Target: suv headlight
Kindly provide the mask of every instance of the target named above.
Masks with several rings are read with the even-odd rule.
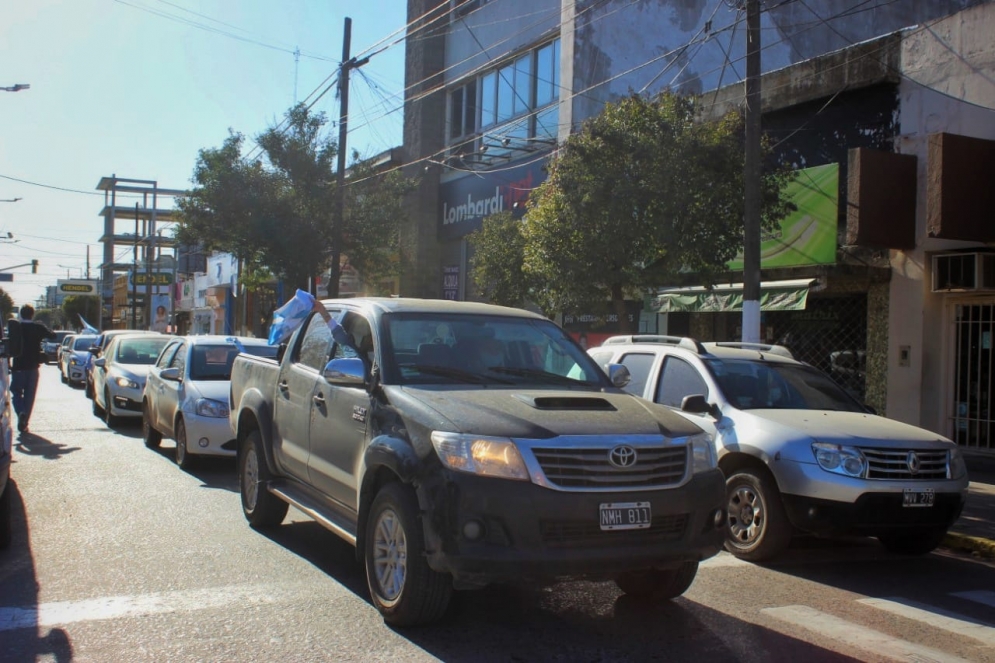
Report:
[[[228,417],[229,411],[227,405],[219,401],[203,398],[196,400],[195,410],[198,415],[207,417],[220,418]]]
[[[850,477],[865,478],[867,462],[860,449],[831,443],[815,442],[811,446],[816,459],[821,468],[827,471]]]
[[[440,459],[447,467],[455,470],[479,475],[519,480],[529,480],[529,475],[522,458],[515,444],[509,439],[434,431],[431,435],[431,440]]]
[[[114,381],[118,386],[123,388],[138,389],[141,387],[137,382],[126,377],[117,377]]]
[[[960,479],[967,475],[967,469],[965,460],[961,448],[955,446],[950,452],[950,475],[951,479]]]
[[[714,445],[712,437],[706,433],[703,433],[690,437],[689,441],[692,447],[692,454],[693,462],[692,469],[693,473],[704,472],[715,468],[716,466]]]

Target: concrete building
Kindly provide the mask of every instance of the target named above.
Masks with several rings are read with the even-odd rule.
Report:
[[[993,156],[995,125],[995,4],[981,0],[901,0],[872,4],[831,1],[774,3],[762,13],[764,129],[780,155],[812,181],[814,171],[823,179],[818,194],[833,202],[828,217],[829,257],[762,266],[766,291],[791,305],[763,311],[763,339],[787,343],[802,358],[830,372],[878,412],[955,437],[965,445],[994,450],[991,342],[995,304],[995,258],[990,258]],[[666,88],[701,95],[707,117],[742,105],[745,43],[743,13],[723,0],[632,2],[624,0],[457,0],[437,9],[431,0],[408,0],[409,31],[406,63],[405,160],[421,180],[406,240],[409,275],[401,281],[403,294],[431,297],[475,298],[466,276],[470,250],[464,238],[497,209],[520,214],[526,195],[544,179],[543,165],[556,145],[607,103],[632,92],[653,94]],[[736,340],[740,317],[732,297],[717,301],[683,283],[662,285],[634,307],[642,331],[694,335],[705,340]],[[610,324],[581,312],[568,312],[562,321],[575,332],[611,332]],[[730,284],[741,279],[731,267]]]

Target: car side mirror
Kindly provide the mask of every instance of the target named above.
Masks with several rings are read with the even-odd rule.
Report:
[[[101,357],[94,360],[93,364],[96,368],[97,367],[103,368],[105,366],[106,360],[105,358]]]
[[[322,373],[323,378],[331,385],[358,387],[366,386],[366,370],[363,361],[358,358],[336,358],[327,363]]]
[[[618,388],[623,388],[628,385],[631,380],[631,374],[629,370],[625,365],[619,364],[607,364],[607,372],[612,385]]]
[[[95,356],[99,354],[100,350],[101,349],[97,346],[91,346],[91,347],[87,349],[90,354]]]
[[[704,395],[698,394],[683,397],[681,404],[681,411],[699,415],[709,414],[716,419],[721,419],[721,413],[717,405],[708,403]]]
[[[174,367],[170,367],[162,370],[159,375],[161,379],[165,380],[174,381],[181,381],[181,377],[179,369]]]

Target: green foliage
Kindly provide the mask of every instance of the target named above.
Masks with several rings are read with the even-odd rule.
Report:
[[[523,270],[534,301],[547,313],[610,308],[622,313],[623,299],[640,299],[646,289],[677,282],[690,271],[704,283],[711,283],[743,245],[743,123],[740,115],[732,114],[712,123],[698,120],[697,99],[666,94],[653,101],[634,95],[607,106],[566,141],[550,165],[550,176],[531,196],[521,229]],[[781,168],[764,175],[764,228],[772,228],[790,206],[780,197],[780,189],[791,175]],[[496,292],[519,294],[513,282],[497,286],[496,261],[487,252],[510,250],[493,241],[482,243],[475,237],[476,263],[491,270],[480,277]]]
[[[0,287],[0,320],[5,321],[11,318],[15,307],[12,297],[4,290]]]
[[[336,177],[337,143],[326,133],[327,117],[322,113],[311,114],[303,104],[290,109],[279,127],[273,125],[256,138],[265,158],[251,162],[242,155],[245,141],[243,134],[232,132],[220,148],[201,150],[194,172],[191,195],[179,201],[180,221],[177,238],[184,243],[201,243],[206,249],[229,252],[241,260],[244,267],[242,283],[259,286],[270,272],[294,287],[302,287],[326,268],[333,246],[333,224],[338,210]],[[401,197],[414,185],[397,173],[376,174],[372,162],[359,162],[354,155],[355,163],[350,171],[352,183],[346,185],[342,252],[369,282],[397,272],[398,228],[405,215]]]
[[[36,310],[34,320],[52,329],[64,329],[66,324],[64,315],[61,309],[54,309],[47,308]]]
[[[525,239],[522,233],[522,223],[514,218],[510,212],[502,212],[483,219],[482,227],[467,238],[474,251],[470,259],[471,277],[480,294],[488,301],[502,305],[520,307],[531,299],[534,288],[528,275],[522,270],[525,247]]]
[[[88,323],[99,326],[100,298],[96,296],[89,296],[75,295],[65,297],[62,306],[62,312],[66,321],[67,328],[82,329],[81,315]]]

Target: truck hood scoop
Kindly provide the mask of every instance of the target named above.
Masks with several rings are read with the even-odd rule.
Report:
[[[608,401],[599,397],[557,396],[533,396],[520,394],[513,397],[533,408],[540,410],[551,410],[560,411],[564,410],[581,411],[613,411],[617,409]]]

